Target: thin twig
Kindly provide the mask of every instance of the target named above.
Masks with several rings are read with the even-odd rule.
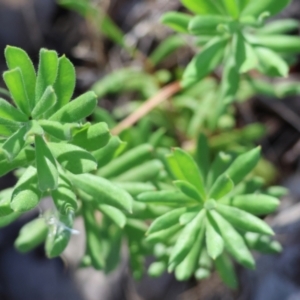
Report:
[[[120,134],[121,132],[135,124],[135,123],[147,114],[158,105],[174,95],[179,92],[182,88],[179,82],[175,82],[166,86],[159,91],[156,95],[149,99],[144,103],[134,112],[122,121],[114,128],[112,129],[112,133],[116,135]]]

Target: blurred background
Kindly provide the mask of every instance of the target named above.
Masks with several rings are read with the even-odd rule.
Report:
[[[83,252],[84,243],[82,235],[74,236],[62,259],[47,260],[42,246],[28,254],[20,254],[13,248],[13,243],[22,225],[39,213],[35,211],[23,217],[10,226],[0,229],[0,300],[118,300],[186,300],[225,300],[229,299],[254,300],[300,300],[300,175],[299,171],[300,137],[300,97],[291,97],[277,101],[265,96],[254,96],[249,101],[236,104],[236,116],[240,125],[262,122],[267,127],[267,133],[259,142],[263,147],[264,156],[274,165],[273,183],[284,185],[291,192],[282,201],[279,211],[274,215],[269,217],[269,221],[277,233],[277,237],[283,246],[283,252],[279,255],[256,255],[257,263],[257,271],[250,271],[237,267],[240,281],[240,289],[234,292],[225,287],[216,275],[200,282],[192,280],[182,283],[177,282],[172,275],[164,274],[160,279],[152,279],[145,275],[138,283],[132,279],[125,254],[122,265],[110,275],[106,276],[92,269],[78,269],[77,265]],[[99,27],[100,23],[79,7],[66,8],[68,1],[42,0],[0,0],[0,72],[6,71],[6,67],[3,53],[7,44],[24,48],[36,65],[40,48],[55,49],[60,55],[66,54],[76,66],[77,82],[75,94],[79,94],[89,89],[107,74],[125,67],[153,71],[153,66],[148,63],[147,58],[156,46],[173,32],[158,21],[164,12],[182,9],[178,0],[105,0],[93,1],[101,16],[108,15],[118,28],[112,38],[107,36]],[[189,47],[182,47],[159,65],[160,69],[172,71],[179,66],[185,66],[192,56],[194,50]],[[110,95],[99,98],[99,105],[110,112],[125,103],[129,103],[133,96],[129,93],[119,96]],[[291,5],[276,18],[292,18],[300,20],[300,0],[294,0]],[[10,174],[0,179],[0,188],[11,187],[15,181],[14,175]],[[300,62],[298,57],[291,70],[290,77],[294,80],[299,80]],[[117,37],[120,32],[125,35],[126,47],[120,45]],[[80,231],[82,226],[80,219],[74,227]],[[5,87],[1,77],[0,86]],[[132,49],[138,49],[133,55]]]

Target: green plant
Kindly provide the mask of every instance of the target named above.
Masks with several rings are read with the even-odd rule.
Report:
[[[270,83],[258,81],[254,69],[267,76],[288,76],[290,58],[300,50],[300,38],[283,34],[299,24],[291,20],[277,21],[264,25],[265,18],[278,12],[286,6],[289,1],[266,0],[258,2],[226,0],[222,2],[191,0],[182,0],[183,5],[198,16],[176,12],[169,12],[163,16],[162,21],[180,33],[167,39],[149,55],[153,73],[126,68],[108,75],[93,86],[94,92],[88,92],[70,101],[75,87],[75,73],[73,65],[65,56],[59,57],[55,51],[41,49],[37,74],[27,54],[21,49],[9,46],[4,52],[9,70],[4,73],[3,77],[15,106],[0,98],[0,176],[15,170],[19,180],[14,187],[0,192],[0,226],[5,226],[27,211],[36,207],[44,196],[52,196],[56,212],[44,212],[44,218],[36,218],[22,228],[14,245],[24,253],[44,242],[48,257],[60,256],[69,242],[75,216],[81,216],[84,220],[87,250],[80,266],[92,266],[107,273],[118,265],[122,241],[127,241],[131,267],[136,278],[140,278],[144,272],[144,257],[153,253],[157,260],[148,269],[149,275],[160,276],[165,270],[174,271],[178,280],[187,280],[193,275],[199,279],[208,277],[214,268],[232,289],[238,286],[231,257],[245,267],[254,268],[255,264],[249,248],[266,253],[278,253],[282,247],[271,238],[273,230],[260,218],[276,210],[280,198],[286,191],[281,187],[266,188],[265,182],[273,178],[273,169],[263,176],[259,167],[260,147],[255,147],[255,141],[265,133],[262,124],[252,124],[240,129],[235,128],[234,100],[244,101],[257,92],[281,96],[300,92],[295,83],[278,85],[275,90]],[[184,75],[181,81],[172,85],[168,95],[173,96],[172,107],[165,105],[154,109],[153,99],[159,103],[160,86],[170,81],[173,75],[168,71],[159,69],[159,64],[174,51],[185,44],[181,34],[193,35],[201,50],[191,61],[185,70],[176,70]],[[124,108],[109,113],[97,106],[97,97],[112,94],[121,94],[129,91],[137,92],[141,100],[128,103],[125,110],[130,114],[148,97],[151,109],[143,109],[136,127],[126,125],[119,130],[120,138],[112,135],[118,119],[125,117]],[[97,9],[88,1],[59,1],[89,18],[99,21]],[[103,32],[117,43],[126,48],[121,32],[105,16],[104,27],[98,24]],[[221,66],[221,73],[216,71],[214,78],[204,78]],[[192,142],[191,147],[184,150],[180,148],[185,142]],[[142,118],[149,111],[149,116]]]

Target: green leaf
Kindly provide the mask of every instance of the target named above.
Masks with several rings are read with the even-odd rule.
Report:
[[[76,80],[75,68],[74,67],[70,60],[63,55],[63,56],[58,59],[58,71],[56,80],[53,87],[54,87],[55,93],[57,97],[57,102],[52,111],[56,111],[60,108],[67,104],[70,100],[73,94],[75,86]]]
[[[185,88],[186,88],[198,82],[206,76],[217,67],[220,63],[222,59],[226,43],[226,39],[218,37],[216,37],[211,40],[203,47],[201,52],[194,57],[185,70],[181,84]]]
[[[188,25],[188,30],[191,34],[195,35],[210,34],[216,34],[216,31],[219,24],[227,23],[231,20],[227,17],[215,15],[198,15],[191,19],[191,20]]]
[[[93,156],[94,156],[98,164],[98,168],[100,169],[102,167],[106,165],[124,149],[126,145],[126,143],[121,141],[119,137],[115,136],[113,136],[104,147],[98,150],[93,152]]]
[[[186,212],[186,208],[184,207],[176,209],[175,209],[155,219],[150,226],[146,234],[147,235],[149,235],[159,231],[164,230],[179,223],[179,219],[182,214]]]
[[[208,188],[212,186],[212,185],[217,179],[229,166],[232,161],[232,156],[223,152],[219,152],[213,161],[213,162],[207,176],[207,186]]]
[[[295,36],[281,35],[277,34],[279,35],[257,36],[249,38],[248,39],[251,44],[267,48],[276,52],[287,54],[292,54],[292,53],[296,54],[299,53],[300,49],[300,38]]]
[[[168,57],[179,48],[186,46],[186,43],[182,37],[183,36],[175,35],[171,35],[161,42],[154,51],[153,51],[149,57],[150,61],[152,62],[154,66],[158,65],[161,62]],[[171,27],[173,26],[168,25]]]
[[[9,136],[24,125],[24,123],[21,123],[14,121],[6,119],[0,117],[0,135],[5,137]]]
[[[223,253],[223,254],[218,257],[215,261],[216,268],[221,278],[226,285],[232,289],[237,289],[238,287],[238,280],[232,263],[227,255]]]
[[[249,213],[257,215],[265,215],[274,212],[279,205],[280,204],[279,200],[271,196],[266,195],[262,194],[250,194],[246,195],[243,195],[237,196],[232,199],[231,204],[232,205],[238,208],[246,211]]]
[[[268,236],[250,232],[245,233],[245,239],[247,244],[250,248],[258,251],[265,254],[277,254],[281,252],[282,251],[282,247],[278,242],[273,240]]]
[[[94,158],[90,153],[83,149],[77,146],[71,144],[61,143],[48,143],[48,146],[51,152],[58,162],[66,169],[71,172],[75,174],[79,174],[86,173],[97,169],[97,164]]]
[[[24,126],[18,130],[11,136],[5,141],[1,148],[7,158],[10,162],[17,157],[25,145],[25,137],[27,130],[26,126]]]
[[[75,194],[72,189],[72,185],[71,184],[67,178],[61,174],[59,174],[58,185],[57,189],[51,192],[51,196],[52,196],[54,203],[59,213],[62,214],[66,215],[71,211],[77,212],[76,211],[78,206],[77,202],[77,198]]]
[[[83,126],[81,129],[73,130],[74,134],[73,132],[72,144],[76,145],[87,150],[88,151],[94,151],[99,149],[105,146],[108,142],[110,138],[110,135],[108,127],[106,123],[100,122],[102,123],[97,123],[92,125],[88,124],[88,126]]]
[[[182,227],[180,224],[176,224],[166,229],[164,229],[148,235],[145,240],[147,243],[152,244],[156,244],[160,242],[164,243],[168,243],[178,232]]]
[[[31,111],[27,93],[24,83],[23,77],[20,68],[14,68],[13,70],[7,71],[3,73],[3,78],[5,82],[5,83],[9,90],[12,98],[17,107],[25,114],[28,116],[30,115]]]
[[[26,166],[30,163],[35,159],[34,150],[31,148],[24,148],[20,153],[14,160],[10,162],[5,158],[1,160],[0,161],[0,176],[2,176],[15,169],[18,168]]]
[[[8,215],[13,213],[13,211],[10,206],[11,198],[13,190],[12,188],[8,188],[10,189],[5,189],[0,192],[0,216],[1,218]]]
[[[201,133],[198,137],[197,142],[197,146],[195,155],[195,159],[200,169],[202,176],[202,178],[206,178],[209,170],[210,162],[210,151],[207,136]]]
[[[245,243],[242,237],[232,226],[229,222],[228,222],[215,211],[211,210],[208,214],[211,216],[218,226],[220,232],[225,243],[225,247],[234,257],[239,263],[248,268],[253,269],[255,265],[254,260]]]
[[[40,50],[39,59],[39,64],[36,83],[35,94],[35,105],[39,102],[45,91],[48,86],[53,86],[55,82],[57,77],[58,67],[58,57],[56,52],[52,50],[42,49]]]
[[[226,173],[233,182],[235,186],[236,185],[244,179],[253,169],[257,164],[260,158],[260,153],[261,147],[257,147],[245,153],[238,156],[228,168],[226,171]]]
[[[112,205],[130,212],[132,211],[132,204],[133,200],[131,196],[124,190],[115,185],[111,182],[103,178],[94,175],[88,174],[75,175],[69,174],[71,180],[75,186],[93,197],[99,204],[103,204]]]
[[[179,219],[179,223],[183,226],[184,226],[193,220],[196,216],[201,208],[202,207],[197,206],[196,207],[192,207],[187,209],[186,212],[181,215]]]
[[[17,249],[19,251],[23,253],[28,252],[32,250],[44,242],[46,238],[48,230],[48,228],[43,218],[37,218],[23,226],[20,231],[18,236],[14,243],[14,245]]]
[[[28,117],[19,110],[17,109],[13,106],[7,101],[1,98],[0,99],[0,118],[18,122],[24,122],[28,121]]]
[[[193,274],[198,266],[198,262],[202,246],[203,246],[203,236],[204,230],[201,230],[198,234],[198,236],[189,252],[181,263],[176,267],[175,272],[175,276],[177,280],[182,281],[188,280]]]
[[[148,269],[148,275],[152,277],[160,277],[167,269],[167,264],[164,262],[162,262],[158,261],[160,262],[155,262],[150,265]]]
[[[209,195],[208,198],[211,198],[217,200],[221,198],[227,194],[234,188],[234,184],[227,174],[221,174],[214,183],[209,191]]]
[[[194,244],[200,232],[201,228],[199,226],[203,221],[205,217],[204,211],[203,210],[198,213],[198,214],[191,222],[187,224],[181,232],[174,246],[170,255],[169,262],[169,271],[174,269],[174,267],[175,267],[181,263],[189,252]]]
[[[197,200],[195,201],[203,202],[204,199],[203,199],[199,193],[199,192],[193,185],[186,181],[182,180],[178,180],[173,182],[176,187],[180,189],[180,191],[188,197]]]
[[[99,170],[98,175],[101,176],[108,178],[114,177],[119,175],[133,167],[137,166],[153,157],[153,146],[152,146],[148,144],[143,144],[128,151],[122,155],[118,157]]]
[[[258,218],[240,209],[226,205],[218,204],[216,209],[220,215],[221,215],[235,227],[241,230],[260,233],[270,235],[274,235],[273,231],[265,222]]]
[[[206,244],[208,255],[214,260],[222,254],[224,247],[224,242],[217,229],[216,228],[214,221],[208,216],[206,220]]]
[[[168,26],[174,30],[179,32],[188,33],[188,25],[192,18],[193,17],[189,15],[184,13],[176,12],[168,12],[164,14],[163,15],[161,19],[161,23]]]
[[[282,1],[274,0],[265,0],[263,1],[249,1],[249,3],[242,12],[242,16],[246,16],[250,15],[255,17],[259,17],[262,13],[267,12],[268,12],[272,15],[274,15],[278,13],[286,7],[291,1],[292,0],[280,0]]]
[[[258,64],[258,58],[254,49],[248,42],[244,41],[245,43],[245,59],[241,66],[239,70],[241,74],[257,68]]]
[[[35,70],[33,64],[31,60],[25,51],[17,47],[7,46],[5,49],[5,57],[8,68],[11,70],[18,68],[20,69],[23,79],[29,102],[30,109],[33,109],[34,105],[35,94],[36,76]]]
[[[126,217],[123,212],[116,208],[112,206],[103,204],[100,204],[98,207],[101,212],[108,217],[117,225],[121,228],[125,228],[124,227],[126,223]]]
[[[239,15],[239,0],[224,0],[224,5],[228,13],[235,19],[237,19]]]
[[[57,188],[58,184],[58,172],[56,162],[54,158],[43,137],[36,135],[35,138],[36,160],[37,171],[38,177],[38,185],[40,190],[44,192],[45,191],[53,190]]]
[[[299,26],[300,25],[298,20],[292,19],[285,19],[283,20],[275,20],[266,24],[262,27],[257,30],[256,33],[260,35],[261,35],[282,34],[291,32],[297,30],[298,30]]]
[[[267,48],[261,47],[255,47],[254,49],[256,54],[259,61],[258,68],[260,72],[269,76],[278,76],[287,77],[289,71],[289,67],[287,63],[278,55],[273,51]]]
[[[59,122],[46,120],[39,120],[38,122],[39,124],[43,129],[46,133],[55,138],[61,140],[71,140],[72,136],[72,130],[77,127],[78,127],[78,124],[74,123],[63,124]]]
[[[153,191],[157,190],[156,189],[154,185],[150,183],[132,182],[117,182],[116,185],[127,191],[130,195],[135,197],[144,192]]]
[[[155,159],[144,163],[132,168],[118,176],[113,178],[116,181],[134,182],[135,181],[145,182],[150,180],[154,180],[159,175],[160,171],[162,171],[164,166],[163,165],[161,161],[157,159]]]
[[[149,203],[161,203],[168,204],[166,203],[173,204],[171,203],[176,204],[176,203],[180,204],[193,203],[197,203],[196,200],[188,197],[184,194],[176,190],[164,190],[160,191],[146,192],[140,194],[137,196],[137,200],[142,202]]]
[[[205,193],[203,180],[197,165],[193,158],[186,152],[178,148],[174,148],[174,149],[171,155],[167,156],[167,160],[170,168],[173,173],[177,179],[182,180],[186,180],[195,187],[198,191],[202,199],[205,199]]]
[[[52,86],[48,86],[43,94],[41,98],[37,103],[34,108],[32,112],[32,117],[36,119],[40,117],[41,115],[45,113],[55,105],[57,98],[54,90]]]
[[[49,119],[49,120],[54,121],[58,121],[68,123],[77,122],[85,118],[91,114],[96,106],[97,101],[96,94],[93,92],[87,92],[68,103],[53,114]]]
[[[91,260],[92,264],[95,269],[99,270],[103,269],[105,265],[105,261],[102,252],[103,254],[104,247],[102,239],[100,238],[101,234],[96,222],[93,211],[84,205],[82,211],[82,213],[84,221],[86,237],[86,249],[88,254],[91,258]]]
[[[224,14],[225,13],[225,9],[222,3],[223,2],[218,1],[208,0],[181,0],[182,4],[188,9],[196,14],[203,15],[209,14],[214,15]]]
[[[25,212],[30,210],[36,207],[39,202],[41,197],[41,193],[39,189],[38,189],[36,185],[37,179],[37,172],[35,168],[29,167],[21,177],[17,183],[14,189],[12,196],[10,205],[12,209],[16,212]]]
[[[75,217],[73,212],[69,212],[68,215],[59,215],[59,219],[55,219],[55,217],[50,217],[49,223],[49,231],[46,239],[45,248],[47,257],[51,258],[59,256],[64,251],[68,244],[71,236],[72,226],[73,228],[74,217]]]

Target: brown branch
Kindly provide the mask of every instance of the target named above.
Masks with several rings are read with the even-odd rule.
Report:
[[[144,103],[134,112],[122,121],[115,127],[111,130],[112,134],[117,135],[121,133],[124,130],[130,127],[147,114],[158,105],[174,95],[179,92],[182,88],[179,82],[175,82],[168,85],[163,88],[155,95]]]

